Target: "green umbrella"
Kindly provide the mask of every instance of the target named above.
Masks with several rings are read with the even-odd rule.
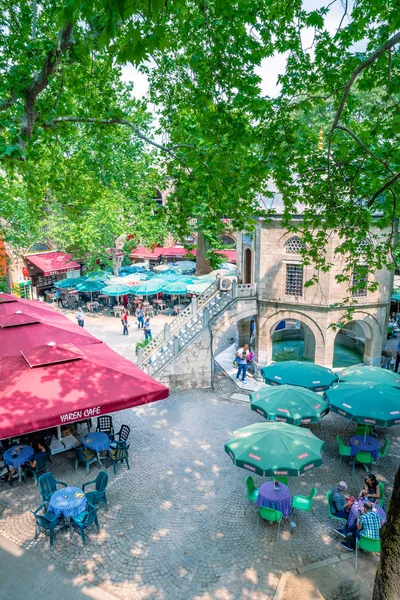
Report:
[[[270,421],[279,421],[296,425],[303,423],[316,423],[329,412],[329,406],[319,395],[314,392],[297,386],[283,385],[282,386],[263,388],[256,392],[250,394],[251,405],[251,409],[260,414]]]
[[[391,297],[392,301],[399,302],[400,302],[400,292],[398,291],[397,291],[393,293]]]
[[[113,274],[108,271],[98,271],[90,273],[87,275],[87,279],[91,281],[101,281],[105,282],[112,278]]]
[[[88,280],[77,283],[75,287],[78,291],[85,292],[89,292],[91,293],[100,291],[105,287],[105,283],[104,283],[100,281],[93,281]]]
[[[234,431],[232,437],[225,445],[225,450],[230,456],[235,465],[246,469],[262,476],[296,476],[322,464],[322,458],[321,453],[325,443],[315,436],[310,430],[285,423],[271,422],[254,424]]]
[[[84,282],[87,278],[84,276],[80,276],[82,277],[68,278],[59,281],[54,284],[55,287],[60,289],[73,288],[80,283]]]
[[[347,419],[356,421],[358,423],[388,427],[395,426],[400,424],[400,390],[389,386],[380,384],[367,382],[357,383],[348,383],[344,382],[336,385],[324,393],[325,397],[329,402],[331,411],[336,412]]]
[[[193,284],[189,284],[187,288],[188,292],[189,293],[199,295],[209,288],[211,284],[210,280],[206,280],[208,281],[198,282]]]
[[[184,282],[180,281],[177,281],[169,283],[163,287],[163,293],[170,295],[183,295],[187,294],[187,292],[188,284]]]
[[[130,291],[132,294],[139,295],[143,296],[154,295],[162,291],[165,284],[166,283],[161,280],[153,278],[148,281],[144,281],[138,285],[134,286]]]
[[[288,384],[307,388],[316,391],[323,391],[329,388],[334,382],[338,381],[338,377],[328,368],[312,363],[308,363],[297,361],[285,361],[272,364],[261,369],[261,373],[265,381],[271,385],[277,385]]]
[[[111,296],[119,296],[127,294],[132,293],[133,288],[126,285],[113,284],[107,286],[102,289],[103,294],[105,294]]]
[[[383,384],[394,387],[400,388],[400,375],[389,370],[383,369],[379,367],[365,366],[355,366],[344,369],[339,375],[340,382],[345,382],[360,383],[367,382]]]

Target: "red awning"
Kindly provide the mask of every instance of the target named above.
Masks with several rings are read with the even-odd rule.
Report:
[[[108,413],[126,409],[167,398],[169,394],[168,388],[154,380],[129,361],[110,349],[103,342],[78,348],[72,344],[49,345],[28,349],[15,356],[9,356],[1,360],[0,399],[0,439],[37,431]],[[36,325],[27,325],[18,329],[27,329]]]
[[[63,252],[49,252],[25,256],[25,258],[43,272],[45,276],[48,276],[78,270],[80,270],[80,265],[72,259],[71,255]]]
[[[165,248],[161,248],[162,252],[161,251],[161,256],[166,257],[183,257],[190,254],[193,254],[193,251],[188,250],[182,247],[169,247]]]
[[[131,254],[132,259],[133,258],[138,258],[152,260],[157,260],[160,256],[162,249],[163,248],[155,248],[152,250],[148,250],[147,248],[143,247],[137,247]]]
[[[234,249],[232,250],[216,250],[216,253],[223,255],[227,260],[229,262],[237,264],[236,263],[236,250]]]

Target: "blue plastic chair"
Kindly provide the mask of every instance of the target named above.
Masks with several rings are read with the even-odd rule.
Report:
[[[130,468],[128,457],[129,446],[122,442],[116,442],[116,448],[108,451],[106,466],[108,468],[110,460],[113,465],[114,473],[116,476],[117,466],[118,461],[122,463],[125,461],[128,471]]]
[[[81,445],[81,447],[75,448],[75,470],[77,470],[79,463],[85,464],[86,469],[86,473],[89,474],[90,472],[90,465],[98,461],[96,454],[92,451],[88,449],[84,449]]]
[[[108,485],[109,475],[104,471],[100,471],[98,475],[95,480],[88,482],[84,483],[82,488],[85,493],[85,488],[90,485],[95,484],[95,490],[90,491],[85,494],[89,505],[96,505],[100,502],[105,502],[107,509],[108,507],[106,495],[106,490]]]
[[[55,491],[57,491],[57,484],[67,488],[67,483],[62,482],[55,479],[51,472],[48,472],[40,476],[38,481],[40,494],[41,494],[44,502],[48,502]]]
[[[44,532],[49,534],[50,540],[50,546],[54,545],[53,544],[53,540],[56,526],[59,524],[62,524],[65,530],[65,521],[63,516],[61,514],[58,518],[54,512],[47,512],[46,503],[42,503],[35,511],[31,511],[35,518],[36,524],[35,539],[37,539],[41,530],[44,530]],[[43,511],[43,514],[40,514],[40,511]]]
[[[76,516],[70,516],[70,536],[72,537],[73,530],[79,530],[81,536],[82,542],[85,546],[85,529],[95,524],[95,525],[99,533],[99,524],[97,518],[97,514],[98,506],[94,506],[88,503],[88,509]]]
[[[37,466],[33,467],[28,463],[25,464],[25,476],[29,472],[31,472],[33,476],[35,485],[37,484],[39,476],[47,472],[47,463],[49,459],[49,453],[45,456],[41,457],[36,461],[36,465]]]

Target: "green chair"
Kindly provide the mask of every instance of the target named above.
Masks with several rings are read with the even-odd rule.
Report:
[[[25,476],[29,472],[31,472],[33,476],[35,485],[37,484],[39,477],[43,474],[47,472],[47,464],[50,455],[46,454],[45,456],[39,458],[36,462],[36,466],[33,467],[28,463],[25,464]]]
[[[378,452],[378,460],[382,458],[386,457],[387,451],[387,449],[390,443],[390,439],[386,439],[382,447],[381,446]]]
[[[352,465],[352,475],[354,475],[355,465],[356,462],[363,465],[367,465],[371,466],[371,469],[374,465],[374,461],[372,455],[368,452],[358,451],[360,452],[357,452],[354,458]]]
[[[365,424],[358,424],[356,428],[355,435],[360,435],[371,436],[372,434],[372,426]]]
[[[276,539],[277,542],[280,530],[280,525],[282,518],[283,514],[279,511],[274,509],[260,506],[257,522],[256,535],[257,537],[258,533],[259,520],[261,516],[261,518],[270,522],[276,522],[278,525]]]
[[[380,496],[379,501],[378,503],[380,507],[383,507],[384,503],[384,484],[381,482],[379,482]]]
[[[259,493],[259,489],[255,486],[253,479],[250,475],[246,479],[246,483],[248,500],[251,501],[255,502],[257,499]]]
[[[317,489],[314,487],[309,495],[309,496],[298,495],[294,496],[292,503],[292,511],[296,510],[301,510],[307,512],[311,510],[312,506],[313,500],[317,493]]]
[[[116,476],[117,467],[117,463],[120,462],[122,463],[125,462],[128,470],[130,469],[128,453],[129,445],[127,445],[123,442],[116,442],[116,448],[108,450],[106,466],[108,469],[109,463],[109,459],[113,465],[114,473]]]
[[[94,506],[88,503],[87,509],[78,515],[70,517],[70,536],[72,539],[73,530],[79,530],[81,537],[83,545],[85,545],[85,529],[95,524],[95,525],[99,533],[99,524],[97,518],[97,512],[98,506]]]
[[[275,476],[274,475],[273,480],[277,481],[286,485],[288,485],[288,477],[286,476]]]
[[[100,501],[104,502],[107,509],[108,507],[106,495],[106,491],[108,483],[109,475],[104,471],[100,471],[95,480],[87,482],[82,485],[82,489],[85,493],[88,503],[92,505],[97,505]],[[95,490],[85,492],[85,487],[93,484],[95,484]]]
[[[360,536],[360,538],[356,540],[356,549],[355,564],[355,568],[357,571],[358,561],[358,548],[367,552],[381,552],[381,541],[378,539],[373,539],[366,536]]]
[[[329,518],[335,519],[345,524],[346,526],[347,522],[347,519],[342,517],[335,516],[331,511],[330,498],[332,494],[332,491],[329,491],[326,495],[326,499],[328,503],[328,514]]]
[[[341,435],[337,435],[336,438],[338,442],[338,447],[340,459],[341,462],[342,458],[343,457],[350,457],[351,455],[351,447],[346,445],[345,444]]]
[[[56,526],[60,524],[65,528],[65,522],[63,516],[57,517],[55,513],[47,511],[46,503],[42,503],[35,511],[31,511],[35,518],[36,524],[35,539],[37,539],[39,535],[41,528],[46,533],[48,533],[50,538],[50,547],[53,543],[54,534]],[[43,510],[42,514],[39,513]]]
[[[38,482],[40,494],[41,494],[44,502],[49,502],[51,497],[56,490],[57,492],[57,484],[67,488],[67,483],[62,482],[55,479],[51,472],[47,472],[39,477]]]
[[[89,474],[90,472],[90,465],[97,462],[97,458],[94,452],[81,446],[74,449],[75,451],[75,470],[77,470],[79,463],[84,464],[86,468],[86,473]]]

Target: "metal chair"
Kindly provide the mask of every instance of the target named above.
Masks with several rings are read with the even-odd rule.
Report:
[[[99,524],[97,518],[97,514],[98,506],[94,506],[88,503],[88,510],[85,511],[76,516],[70,516],[70,538],[74,530],[78,530],[81,536],[82,542],[85,546],[85,530],[95,524],[95,525],[99,533]]]
[[[61,514],[58,518],[53,512],[48,512],[46,507],[46,503],[42,503],[35,511],[31,511],[35,518],[36,524],[35,539],[37,539],[39,535],[41,529],[45,531],[45,533],[49,533],[50,539],[50,546],[54,545],[53,544],[53,540],[56,526],[59,524],[62,524],[65,530],[65,521],[63,516]],[[44,514],[39,514],[41,510]]]
[[[260,506],[257,522],[256,534],[256,538],[258,534],[258,530],[259,522],[260,517],[270,522],[276,522],[278,525],[277,533],[276,537],[276,541],[278,541],[280,530],[280,525],[282,518],[283,514],[279,511],[274,509]]]

